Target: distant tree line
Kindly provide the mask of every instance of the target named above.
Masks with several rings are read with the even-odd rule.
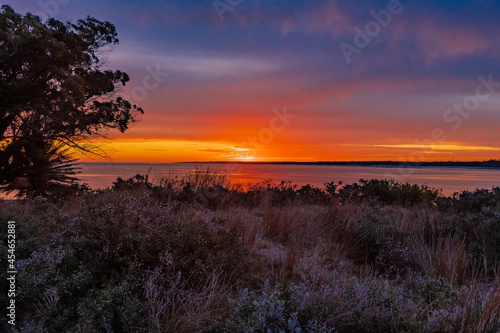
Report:
[[[426,167],[487,167],[500,168],[500,160],[492,160],[494,159],[486,161],[445,161],[423,162],[412,162],[390,161],[328,161],[306,162],[260,162],[256,161],[246,162],[239,162],[237,163],[256,164],[270,164],[293,165],[321,165],[344,166],[381,166]],[[195,162],[198,163],[221,163],[220,162]],[[222,162],[223,163],[235,163],[233,162]]]

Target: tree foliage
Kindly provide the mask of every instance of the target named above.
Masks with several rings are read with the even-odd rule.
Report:
[[[129,76],[121,71],[103,70],[105,50],[119,42],[114,25],[88,17],[75,23],[64,23],[52,18],[44,22],[32,14],[20,15],[10,7],[3,5],[0,12],[0,188],[11,190],[16,179],[27,178],[31,193],[48,194],[47,188],[58,183],[72,183],[74,178],[61,176],[74,173],[74,165],[67,148],[93,153],[82,142],[115,129],[124,132],[143,110],[117,95],[116,88],[129,82]]]

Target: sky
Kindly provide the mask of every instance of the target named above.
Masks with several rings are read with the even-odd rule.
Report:
[[[132,78],[122,92],[132,102],[142,107],[146,112],[125,134],[107,133],[108,139],[95,140],[114,162],[163,162],[232,160],[239,161],[349,161],[384,160],[415,161],[500,159],[500,19],[500,2],[483,0],[469,1],[443,1],[403,0],[399,1],[337,0],[191,0],[118,0],[17,0],[4,2],[20,13],[31,12],[44,18],[51,16],[63,21],[75,21],[88,15],[115,24],[120,44],[105,54],[108,69],[126,71]],[[95,158],[82,157],[88,161],[101,161]]]

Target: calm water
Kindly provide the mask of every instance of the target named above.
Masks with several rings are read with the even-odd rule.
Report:
[[[271,180],[278,183],[283,180],[290,181],[299,186],[309,184],[322,187],[325,182],[336,182],[353,183],[363,179],[390,179],[438,188],[443,190],[443,194],[448,195],[465,190],[473,190],[477,188],[483,188],[490,189],[495,186],[500,186],[500,169],[478,168],[428,167],[401,169],[396,167],[336,166],[299,165],[230,164],[218,163],[203,164],[187,163],[164,164],[108,163],[81,163],[82,173],[78,176],[93,188],[104,188],[110,186],[117,177],[128,178],[138,173],[145,174],[149,172],[151,178],[173,175],[180,175],[208,169],[228,173],[232,183],[241,185],[245,188],[250,184]]]

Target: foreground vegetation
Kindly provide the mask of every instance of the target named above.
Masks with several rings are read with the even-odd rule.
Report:
[[[350,185],[327,183],[323,189],[307,186],[297,188],[289,183],[257,185],[247,191],[233,189],[224,176],[199,173],[181,178],[162,179],[151,184],[146,177],[137,176],[128,180],[118,179],[110,189],[96,191],[82,191],[79,195],[49,200],[45,199],[0,201],[2,253],[7,253],[7,220],[16,220],[17,315],[15,329],[7,325],[4,315],[2,325],[15,332],[498,332],[500,328],[500,188],[461,193],[451,197],[441,197],[435,190],[420,186],[373,180]],[[6,262],[2,254],[1,284],[6,291]],[[7,308],[7,293],[2,291],[0,307]]]

